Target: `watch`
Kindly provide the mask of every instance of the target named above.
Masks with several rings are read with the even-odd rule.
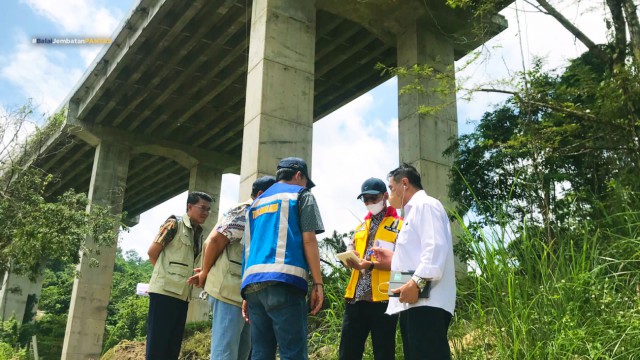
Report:
[[[411,279],[415,282],[420,292],[422,292],[427,285],[428,284],[428,280],[424,278],[418,276],[414,274]]]
[[[372,260],[371,264],[368,269],[370,271],[374,270],[374,263]]]

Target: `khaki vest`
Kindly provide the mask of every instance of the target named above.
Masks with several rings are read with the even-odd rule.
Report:
[[[182,218],[178,218],[177,225],[178,225],[176,234],[173,240],[162,250],[154,267],[149,286],[148,292],[161,294],[187,301],[191,299],[192,286],[187,284],[187,280],[193,273],[194,267],[199,263],[200,255],[194,260],[194,231],[186,213]]]
[[[394,213],[391,217],[388,209],[387,213],[378,226],[374,240],[381,240],[391,243],[395,243],[397,235],[402,227],[403,221]],[[371,272],[372,300],[375,302],[388,300],[388,284],[390,277],[390,271],[386,271],[375,269]],[[355,249],[360,254],[360,258],[364,258],[368,238],[371,219],[369,218],[354,232],[354,243]],[[357,270],[352,270],[351,277],[346,290],[345,298],[352,299],[355,295],[355,288],[361,272]]]
[[[237,241],[226,246],[211,268],[207,276],[204,289],[206,293],[219,300],[240,307],[242,303],[242,299],[240,291],[242,270],[242,261],[243,245],[241,241]],[[251,204],[251,200],[237,205],[247,207]],[[215,225],[214,229],[218,228],[219,224]]]

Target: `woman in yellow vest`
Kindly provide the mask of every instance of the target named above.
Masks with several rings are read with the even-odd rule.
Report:
[[[394,250],[396,237],[402,226],[402,220],[397,214],[394,208],[387,206],[388,195],[384,182],[376,178],[370,178],[363,183],[358,199],[362,199],[369,211],[364,222],[355,231],[350,249],[360,258],[360,262],[349,260],[348,265],[352,270],[351,277],[347,287],[345,297],[346,303],[338,357],[342,360],[354,360],[362,359],[366,338],[371,334],[374,356],[376,360],[395,359],[395,335],[398,316],[385,314],[389,298],[387,294],[390,271],[377,269],[375,259],[370,256],[370,249],[374,246]]]

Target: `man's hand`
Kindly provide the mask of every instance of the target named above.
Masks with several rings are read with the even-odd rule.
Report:
[[[201,268],[195,268],[194,271],[195,275],[192,276],[187,279],[187,283],[191,285],[193,285],[199,288],[203,287],[206,280],[207,273],[203,272]]]
[[[391,270],[391,263],[394,252],[392,250],[380,247],[371,247],[372,254],[377,261],[378,266],[377,264],[376,268],[382,270]]]
[[[248,312],[248,305],[246,300],[243,300],[241,310],[242,308],[242,316],[246,322],[250,324],[251,323]]]
[[[406,284],[392,291],[397,294],[400,293],[399,302],[404,303],[413,304],[417,302],[419,297],[419,289],[416,284],[413,280],[409,280]]]
[[[360,258],[360,262],[358,262],[348,257],[347,262],[347,266],[352,269],[359,270],[367,269],[371,266],[371,262]],[[359,252],[358,252],[354,250],[353,252],[358,258],[360,257]]]
[[[312,309],[311,312],[312,315],[315,315],[321,310],[323,302],[323,285],[321,284],[315,284],[312,286],[312,290],[310,298],[310,304]]]

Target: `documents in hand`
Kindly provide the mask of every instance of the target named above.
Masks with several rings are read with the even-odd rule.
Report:
[[[362,260],[358,258],[353,251],[347,251],[345,252],[339,253],[336,255],[341,262],[346,266],[348,266],[347,261],[349,259],[351,259],[359,264]]]
[[[405,272],[403,271],[391,271],[390,278],[388,293],[389,297],[399,297],[401,293],[394,293],[393,290],[395,290],[406,284],[411,278],[414,272],[410,271]],[[431,283],[429,282],[422,292],[419,293],[419,298],[429,298],[430,293],[430,289]]]

